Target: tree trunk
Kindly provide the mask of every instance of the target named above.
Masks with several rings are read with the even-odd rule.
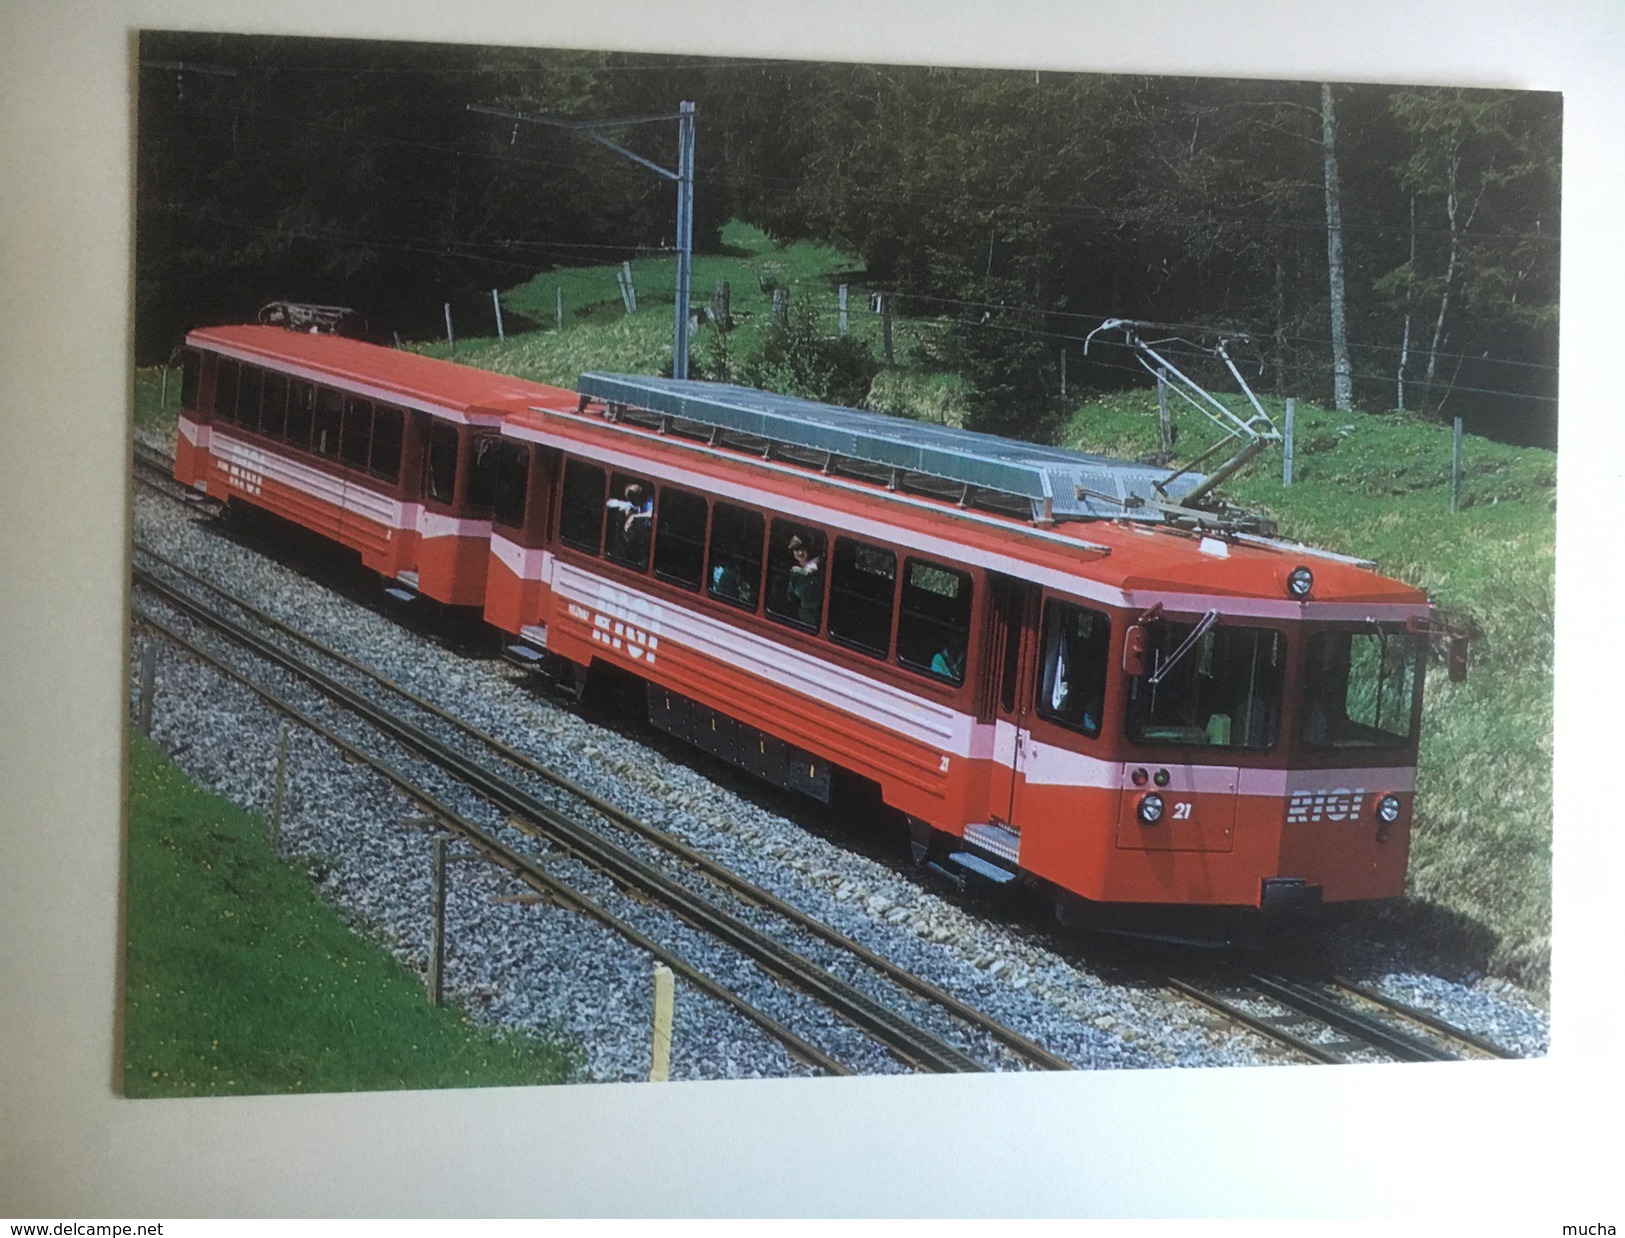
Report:
[[[1321,89],[1330,311],[1335,406],[1340,412],[1353,410],[1352,377],[1346,330],[1346,300],[1340,194],[1335,149],[1336,127],[1331,84],[1323,83]]]
[[[1448,179],[1446,199],[1446,208],[1449,225],[1450,244],[1439,309],[1430,348],[1424,383],[1424,405],[1431,400],[1435,381],[1438,352],[1443,336],[1443,330],[1450,302],[1454,272],[1457,262],[1459,245],[1457,179],[1460,160],[1459,152],[1453,144],[1447,159]]]
[[[1396,376],[1396,407],[1399,412],[1405,412],[1405,380],[1413,313],[1413,298],[1412,289],[1415,277],[1416,251],[1416,239],[1415,216],[1416,197],[1414,193],[1410,196],[1410,231],[1409,272],[1407,279],[1406,306],[1400,355]]]

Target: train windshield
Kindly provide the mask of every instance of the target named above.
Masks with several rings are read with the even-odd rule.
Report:
[[[1320,631],[1310,638],[1305,675],[1305,703],[1301,736],[1306,746],[1321,748],[1380,748],[1407,745],[1415,735],[1420,711],[1424,637],[1408,634],[1398,627],[1371,624],[1361,631]]]
[[[1285,638],[1275,629],[1216,625],[1207,620],[1200,624],[1161,622],[1146,626],[1146,673],[1131,679],[1127,736],[1138,743],[1267,749],[1273,746],[1278,734],[1285,655]]]

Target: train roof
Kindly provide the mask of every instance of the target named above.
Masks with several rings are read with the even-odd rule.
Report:
[[[188,343],[251,362],[274,363],[285,369],[302,370],[315,379],[366,389],[377,396],[415,407],[427,407],[466,414],[483,411],[499,414],[521,411],[555,389],[524,379],[330,334],[293,331],[279,326],[233,325],[195,329],[187,336]]]
[[[1155,502],[1176,502],[1205,479],[1190,472],[1166,483],[1167,469],[840,406],[733,385],[666,378],[590,372],[582,375],[577,386],[582,395],[613,405],[630,406],[787,445],[1028,499],[1038,519],[1163,518]]]
[[[1285,614],[1284,577],[1299,562],[1313,563],[1315,599],[1289,611],[1310,616],[1359,605],[1415,611],[1428,605],[1424,591],[1378,574],[1364,561],[1233,530],[1194,532],[1159,524],[1115,500],[1146,494],[1159,469],[721,384],[601,373],[583,375],[579,394],[532,381],[329,334],[301,333],[274,325],[235,325],[194,329],[187,343],[410,406],[506,426],[521,437],[593,441],[606,432],[637,435],[646,454],[680,453],[685,469],[744,478],[740,495],[781,496],[788,512],[800,498],[817,492],[819,504],[863,512],[910,533],[921,546],[946,545],[943,520],[949,520],[969,562],[1028,564],[1038,576],[1069,588],[1068,579],[1086,575],[1130,603],[1162,600],[1169,609],[1205,609],[1203,598],[1257,598],[1261,614]],[[985,487],[1032,503],[1030,516],[971,509],[959,489]],[[687,435],[665,435],[646,422],[663,418],[728,432],[709,443]],[[868,476],[821,474],[817,454],[870,462]],[[939,480],[935,494],[886,484],[886,469]],[[739,449],[740,439],[787,445],[782,455]],[[1058,523],[1049,528],[1032,520],[1047,497]],[[1167,487],[1173,499],[1199,481],[1193,475]],[[624,419],[627,408],[646,410],[644,425]]]

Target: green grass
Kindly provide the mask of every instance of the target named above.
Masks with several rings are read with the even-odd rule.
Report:
[[[176,426],[179,409],[180,369],[172,368],[165,383],[163,366],[136,368],[134,388],[134,421],[137,429],[172,436]]]
[[[638,373],[670,372],[676,260],[652,257],[632,262],[638,310],[627,314],[616,281],[619,264],[551,271],[500,295],[505,312],[530,318],[539,328],[497,341],[495,333],[459,338],[454,354],[457,361],[571,388],[581,372],[598,368]],[[696,310],[710,304],[717,283],[728,281],[735,327],[728,344],[737,358],[756,348],[771,318],[773,283],[788,288],[792,306],[812,305],[829,333],[836,331],[838,305],[836,286],[854,269],[853,259],[832,248],[803,241],[780,246],[756,227],[735,222],[723,229],[724,253],[695,256],[691,275],[691,302]],[[880,321],[854,289],[849,310],[849,331],[879,348]],[[693,336],[691,357],[697,366],[707,359],[715,332],[704,327]],[[412,346],[430,356],[452,355],[443,339]],[[564,326],[557,326],[557,294],[563,292]]]
[[[270,854],[263,821],[196,787],[145,737],[131,733],[123,1084],[130,1098],[533,1084],[571,1081],[583,1076],[579,1048],[475,1025],[455,1008],[430,1006],[421,982],[386,952],[355,935],[315,895],[305,876]]]
[[[1372,918],[1383,930],[1409,942],[1422,957],[1503,975],[1541,991],[1548,984],[1551,908],[1552,764],[1556,454],[1466,437],[1461,511],[1450,512],[1451,428],[1407,416],[1342,413],[1299,401],[1295,417],[1294,486],[1282,487],[1280,452],[1267,452],[1224,489],[1232,500],[1275,516],[1283,536],[1375,560],[1382,572],[1427,589],[1439,604],[1477,627],[1468,682],[1455,685],[1435,666],[1427,683],[1407,902]],[[1090,401],[1075,408],[1064,435],[1066,444],[1131,457],[1157,449],[1156,393],[1147,390]],[[1175,416],[1191,443],[1213,441],[1201,419],[1193,412]],[[1280,403],[1265,401],[1279,427],[1285,424]]]

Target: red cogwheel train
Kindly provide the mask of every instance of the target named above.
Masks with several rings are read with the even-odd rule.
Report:
[[[916,859],[994,880],[1043,883],[1065,912],[1105,905],[1278,909],[1399,895],[1407,862],[1425,662],[1434,621],[1427,595],[1362,563],[1231,526],[1177,503],[1198,477],[712,383],[588,373],[573,392],[335,336],[247,324],[195,330],[187,339],[175,476],[216,499],[263,508],[351,548],[396,591],[481,610],[518,653],[569,686],[604,666],[644,682],[651,722],[771,781],[827,800],[838,776],[865,780],[910,821]]]

